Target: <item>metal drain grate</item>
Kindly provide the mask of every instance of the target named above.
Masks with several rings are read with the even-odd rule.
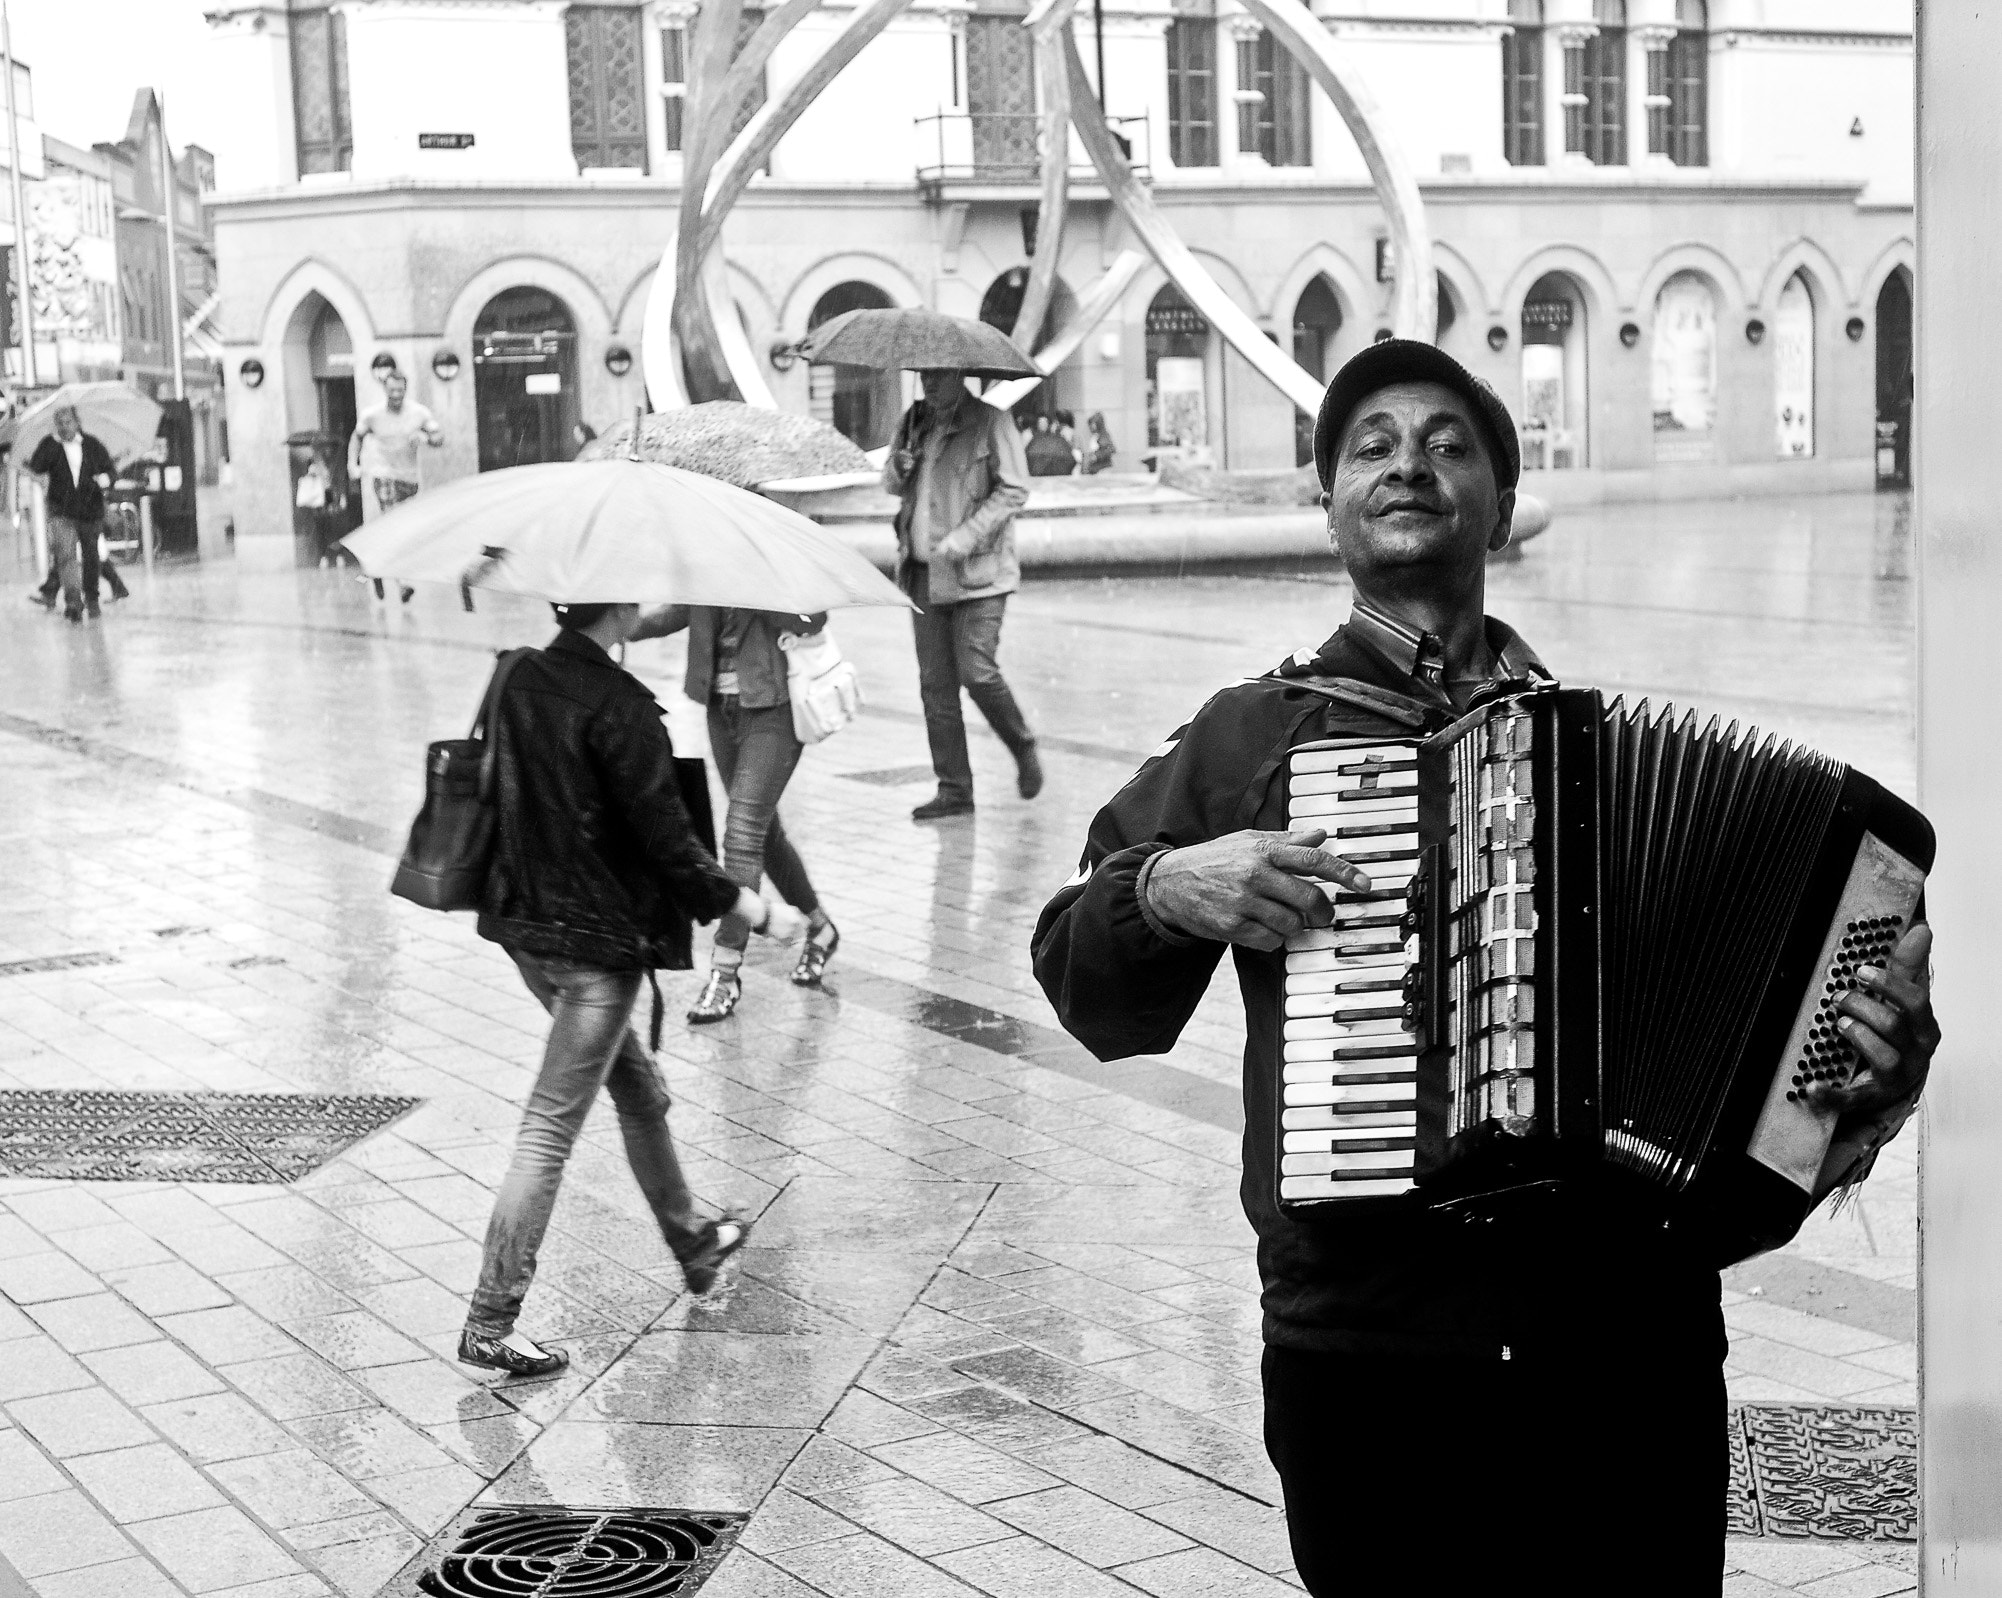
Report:
[[[876,786],[889,787],[913,785],[934,780],[934,769],[927,764],[864,771],[838,773],[844,779]]]
[[[649,1598],[688,1598],[712,1575],[743,1525],[743,1515],[660,1509],[586,1509],[545,1506],[488,1506],[463,1513],[384,1592],[404,1598]]]
[[[69,954],[26,959],[0,963],[0,977],[4,977],[91,967],[119,963],[117,955],[99,951],[86,951]]]
[[[1916,1537],[1916,1411],[1906,1408],[1748,1404],[1734,1407],[1730,1422],[1731,1474],[1729,1529],[1730,1536],[1910,1542]]]
[[[0,1175],[95,1180],[272,1183],[295,1181],[418,1104],[418,1099],[380,1096],[81,1091],[0,1091]]]

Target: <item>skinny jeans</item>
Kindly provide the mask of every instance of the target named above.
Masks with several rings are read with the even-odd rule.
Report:
[[[803,750],[793,728],[791,704],[745,709],[736,695],[714,695],[708,704],[707,721],[711,751],[728,794],[721,862],[727,875],[742,887],[757,891],[765,875],[788,904],[809,916],[820,906],[803,861],[785,833],[776,808]],[[747,946],[751,927],[731,912],[720,919],[715,939],[718,948],[742,952]]]
[[[1012,755],[1019,757],[1034,744],[1034,737],[998,665],[998,649],[1007,595],[998,595],[927,606],[912,615],[923,712],[940,797],[971,802],[973,798],[973,779],[960,696],[963,687]]]
[[[500,1338],[512,1331],[530,1285],[569,1155],[601,1088],[610,1091],[629,1165],[667,1243],[678,1253],[690,1245],[697,1230],[690,1193],[666,1122],[670,1099],[658,1069],[627,1023],[643,981],[642,972],[611,972],[508,949],[526,984],[553,1019],[540,1072],[525,1109],[510,1165],[498,1194],[485,1238],[482,1268],[465,1326],[477,1337]]]
[[[100,606],[99,589],[100,580],[107,582],[115,599],[124,599],[130,594],[114,563],[101,559],[100,542],[103,530],[102,518],[88,521],[51,516],[50,524],[51,565],[41,590],[52,597],[62,585],[64,565],[58,558],[58,522],[68,523],[72,534],[61,547],[68,549],[79,578],[77,595],[65,597],[66,609],[75,611],[78,598],[84,607],[94,611]]]

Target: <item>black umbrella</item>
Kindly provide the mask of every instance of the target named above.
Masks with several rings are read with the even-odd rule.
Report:
[[[883,370],[955,370],[992,379],[1043,374],[1003,333],[984,323],[922,309],[867,309],[848,312],[827,322],[807,335],[800,348],[812,363],[845,364]]]

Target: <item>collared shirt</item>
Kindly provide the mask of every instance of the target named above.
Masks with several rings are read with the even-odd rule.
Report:
[[[1487,684],[1498,681],[1547,680],[1550,674],[1526,643],[1503,623],[1487,618],[1487,669],[1470,678],[1449,680],[1446,676],[1444,642],[1436,633],[1418,629],[1358,596],[1345,629],[1350,636],[1401,673],[1462,708]]]

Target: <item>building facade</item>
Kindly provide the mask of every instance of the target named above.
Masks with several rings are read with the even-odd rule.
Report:
[[[1442,344],[1509,396],[1540,491],[1552,499],[1828,490],[1902,473],[1909,449],[1912,57],[1910,0],[1319,0],[1313,7],[1370,84],[1421,184],[1439,272]],[[218,151],[223,193],[212,200],[228,371],[252,363],[264,382],[229,384],[240,536],[287,525],[286,436],[339,429],[378,395],[377,362],[392,358],[447,429],[434,477],[565,455],[577,420],[601,428],[645,401],[639,353],[650,283],[676,227],[689,0],[225,0],[210,11],[219,78],[234,85],[238,130]],[[781,142],[724,231],[736,307],[781,405],[829,418],[868,448],[884,443],[903,393],[893,380],[797,363],[788,347],[819,321],[861,305],[921,305],[1011,323],[1036,226],[1035,73],[1020,0],[915,0],[828,88]],[[1386,328],[1392,274],[1382,214],[1352,137],[1286,52],[1231,0],[1107,0],[1101,35],[1081,7],[1077,42],[1158,204],[1229,294],[1308,369],[1326,373]],[[1150,266],[1031,404],[1103,414],[1124,468],[1163,448],[1202,450],[1227,468],[1289,467],[1304,457],[1300,418]],[[1071,214],[1052,326],[1132,238],[1074,144]],[[832,3],[812,14],[771,58],[766,92],[796,78],[852,13]]]

